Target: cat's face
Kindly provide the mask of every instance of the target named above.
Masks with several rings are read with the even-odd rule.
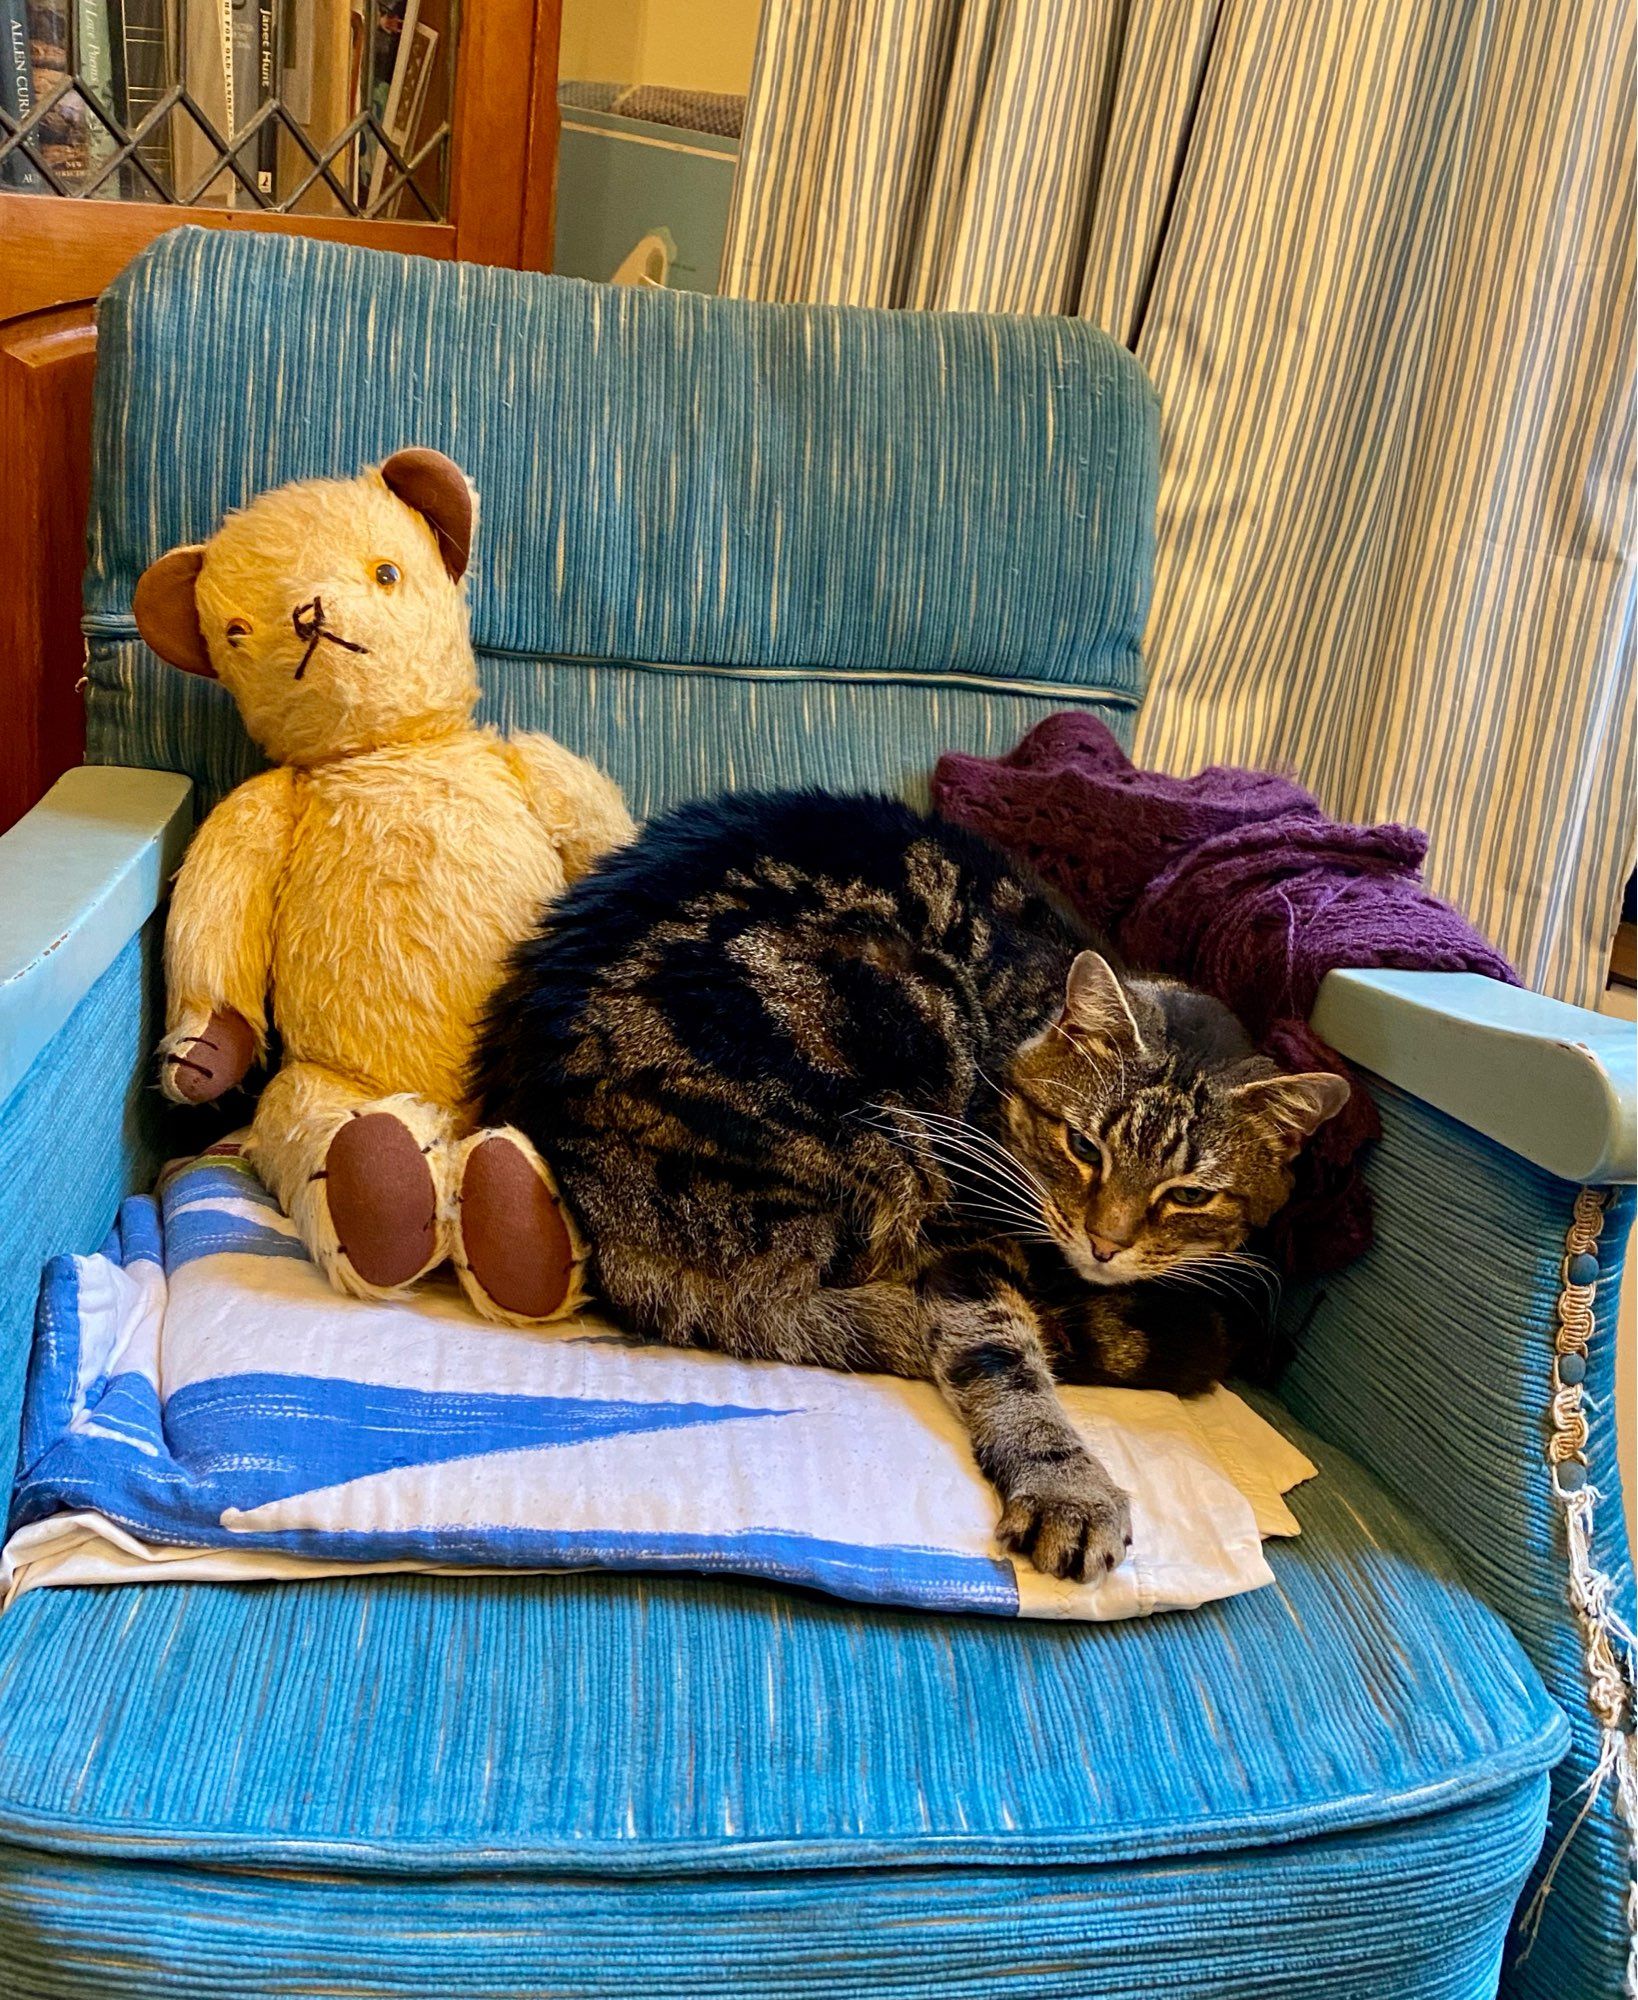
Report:
[[[1137,981],[1124,987],[1103,958],[1085,951],[1073,962],[1061,1015],[1015,1057],[1003,1106],[1005,1144],[1036,1182],[1047,1230],[1078,1274],[1093,1284],[1122,1286],[1234,1251],[1280,1207],[1292,1189],[1291,1162],[1314,1130],[1348,1101],[1348,1083],[1334,1074],[1284,1075],[1254,1053],[1228,1011],[1185,989]]]

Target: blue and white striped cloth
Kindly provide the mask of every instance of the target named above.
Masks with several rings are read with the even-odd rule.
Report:
[[[539,1570],[597,1567],[723,1571],[794,1583],[861,1600],[996,1615],[1108,1620],[1203,1603],[1270,1582],[1261,1537],[1297,1531],[1281,1495],[1314,1469],[1280,1434],[1227,1390],[1193,1403],[1131,1391],[1068,1391],[1076,1422],[1133,1496],[1135,1552],[1099,1587],[1058,1584],[1006,1559],[993,1544],[995,1505],[954,1419],[931,1386],[636,1345],[591,1316],[539,1334],[481,1324],[452,1287],[427,1284],[410,1303],[373,1304],[337,1297],[308,1260],[291,1226],[231,1142],[171,1173],[156,1199],[130,1198],[98,1255],[54,1259],[43,1279],[9,1533],[0,1564],[7,1599],[32,1586],[166,1580],[285,1578],[379,1570]]]

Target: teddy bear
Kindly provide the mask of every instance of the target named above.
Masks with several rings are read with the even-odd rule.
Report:
[[[585,1247],[540,1155],[517,1129],[476,1127],[466,1092],[472,1039],[513,947],[533,930],[542,907],[634,829],[615,783],[544,734],[500,735],[472,721],[479,690],[464,587],[476,516],[476,497],[459,467],[437,451],[406,448],[354,479],[302,481],[262,495],[224,520],[208,543],[170,550],[143,573],[132,608],[144,641],[174,667],[221,680],[272,767],[235,788],[204,820],[174,884],[166,930],[167,1030],[160,1047],[161,1088],[175,1101],[199,1105],[237,1085],[278,1036],[280,1062],[257,1102],[248,1147],[252,1163],[290,1217],[311,1257],[343,1294],[395,1297],[447,1258],[476,1311],[503,1324],[530,1324],[565,1315],[581,1302]]]

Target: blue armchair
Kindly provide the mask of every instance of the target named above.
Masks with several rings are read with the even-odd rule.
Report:
[[[1271,1550],[1275,1587],[1186,1615],[1100,1628],[906,1616],[724,1580],[613,1574],[36,1591],[0,1616],[0,1992],[20,1995],[608,1995],[1297,1996],[1609,1996],[1625,1976],[1631,1853],[1611,1763],[1633,1758],[1631,1687],[1611,1636],[1634,1612],[1612,1437],[1614,1310],[1635,1165],[1631,1042],[1594,1016],[1461,977],[1343,973],[1326,984],[1317,1029],[1374,1075],[1386,1131],[1373,1165],[1380,1240],[1355,1268],[1286,1302],[1292,1358],[1271,1411],[1322,1467],[1294,1497],[1303,1536]],[[483,496],[472,616],[493,720],[547,729],[614,770],[638,811],[703,788],[768,781],[915,786],[942,747],[999,750],[1055,706],[1090,705],[1126,735],[1139,698],[1158,439],[1152,395],[1131,358],[1085,325],[760,306],[634,293],[267,238],[180,230],[138,259],[103,302],[87,614],[89,759],[0,843],[0,1412],[14,1426],[42,1260],[99,1242],[118,1200],[201,1132],[172,1126],[150,1082],[164,890],[196,817],[255,763],[222,691],[160,667],[137,642],[129,600],[144,563],[265,485],[427,442],[460,458]],[[1516,1916],[1581,1813],[1526,1948]]]

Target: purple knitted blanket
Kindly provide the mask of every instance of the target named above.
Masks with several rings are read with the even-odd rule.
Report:
[[[1296,1192],[1275,1223],[1273,1251],[1291,1273],[1315,1274],[1340,1267],[1369,1246],[1372,1219],[1359,1156],[1380,1130],[1374,1103],[1347,1065],[1313,1035],[1306,1022],[1326,973],[1344,967],[1474,971],[1517,984],[1511,966],[1461,916],[1420,884],[1427,837],[1406,825],[1352,826],[1328,818],[1311,795],[1287,777],[1217,766],[1183,780],[1134,767],[1104,724],[1083,712],[1062,712],[1038,724],[1009,755],[995,760],[952,754],[940,759],[933,782],[933,802],[947,818],[991,837],[1035,868],[1135,967],[1184,979],[1224,1000],[1273,1060],[1291,1071],[1327,1067],[1350,1077],[1356,1089],[1347,1109],[1320,1130],[1299,1163]]]

